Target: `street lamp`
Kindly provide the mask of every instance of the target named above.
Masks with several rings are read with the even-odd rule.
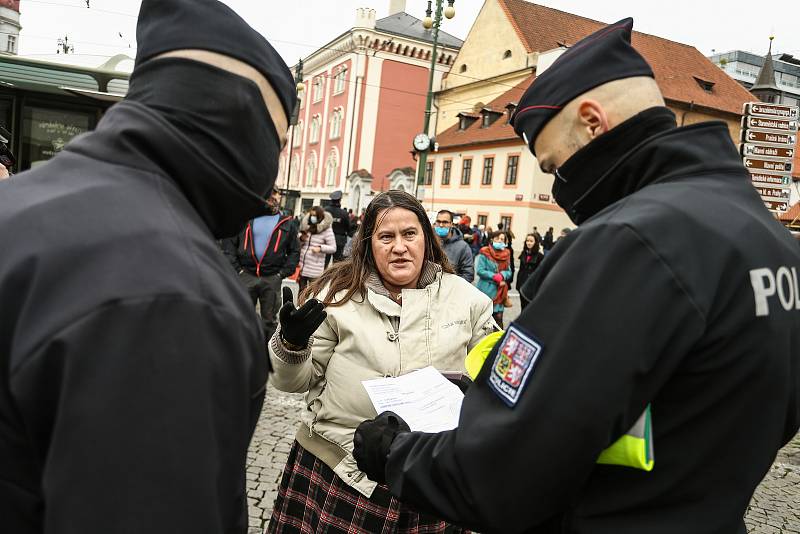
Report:
[[[296,127],[298,123],[299,117],[300,99],[302,98],[305,87],[303,80],[303,63],[302,59],[299,59],[296,69],[295,77],[296,87],[298,98],[292,113],[290,120],[290,124],[292,127],[291,135],[289,143],[289,150],[288,167],[286,175],[286,186],[285,188],[288,194],[289,189],[294,143],[294,138]]]
[[[422,23],[427,30],[433,29],[433,45],[427,95],[423,131],[414,138],[413,145],[420,156],[415,191],[415,196],[419,197],[419,186],[424,183],[427,164],[427,156],[432,146],[428,134],[430,123],[433,89],[434,74],[437,61],[438,33],[442,22],[442,15],[451,20],[455,15],[454,0],[447,0],[447,7],[443,9],[444,0],[436,0],[435,16],[432,9],[432,0],[428,0],[428,5],[425,18]]]

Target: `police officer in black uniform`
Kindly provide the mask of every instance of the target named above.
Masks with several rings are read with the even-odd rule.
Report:
[[[333,218],[332,229],[335,237],[336,245],[336,251],[333,255],[333,261],[339,261],[343,259],[342,253],[347,242],[347,238],[351,230],[351,226],[348,212],[341,207],[342,191],[338,190],[331,193],[329,197],[332,202],[324,209],[331,214]],[[329,256],[326,260],[326,265],[330,262]]]
[[[743,516],[755,489],[769,469],[779,448],[797,433],[800,416],[800,251],[786,229],[773,219],[752,186],[724,122],[707,122],[680,128],[664,103],[647,62],[630,46],[632,19],[626,19],[595,33],[569,48],[525,93],[513,118],[514,130],[527,141],[543,170],[555,174],[553,197],[579,227],[557,243],[523,291],[531,302],[494,348],[465,397],[457,429],[437,434],[410,432],[402,420],[388,412],[359,426],[355,436],[355,458],[370,478],[385,483],[404,502],[481,532],[648,533],[745,533]],[[652,470],[597,463],[600,453],[625,434],[650,405],[654,462]]]

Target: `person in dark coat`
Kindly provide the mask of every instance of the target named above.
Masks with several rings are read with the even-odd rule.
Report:
[[[272,187],[297,91],[290,70],[273,48],[230,9],[215,0],[143,0],[137,30],[138,51],[127,97],[107,112],[94,131],[75,138],[48,163],[0,182],[0,421],[0,530],[10,534],[129,532],[146,533],[205,532],[246,533],[248,526],[245,466],[248,445],[261,411],[269,366],[261,328],[248,297],[214,241],[237,233],[262,207],[265,194]]]
[[[630,44],[632,19],[625,19],[571,46],[533,82],[521,99],[511,122],[546,171],[554,174],[553,197],[578,227],[550,251],[525,287],[530,302],[497,343],[464,398],[457,429],[436,434],[410,431],[400,418],[386,413],[359,426],[354,437],[354,457],[370,479],[386,483],[396,498],[480,532],[517,533],[745,533],[744,515],[755,489],[772,464],[778,450],[797,433],[800,422],[800,251],[787,231],[771,215],[753,187],[725,123],[716,121],[677,127],[674,113],[666,107],[649,65]],[[621,440],[625,453],[611,458],[603,452]]]
[[[325,209],[333,218],[333,222],[332,227],[337,245],[337,251],[326,260],[326,267],[331,258],[335,262],[343,259],[343,252],[344,248],[347,243],[347,239],[351,232],[350,218],[346,210],[341,207],[342,192],[337,190],[330,194],[330,203]]]
[[[544,255],[547,255],[552,248],[555,242],[554,237],[554,232],[553,227],[549,227],[542,239],[542,248],[544,252]]]
[[[270,339],[277,327],[277,316],[281,303],[281,293],[282,281],[294,273],[299,262],[300,250],[297,225],[291,216],[284,216],[278,211],[281,195],[279,189],[273,189],[265,204],[264,214],[250,221],[238,236],[223,240],[223,250],[247,291],[254,306],[258,303],[266,342]]]
[[[449,261],[457,275],[472,283],[475,276],[474,261],[470,247],[466,242],[459,228],[453,225],[453,213],[447,210],[442,210],[437,213],[434,225],[434,231],[441,241],[442,246]]]
[[[522,308],[526,307],[529,301],[522,292],[521,289],[540,264],[544,256],[540,251],[540,245],[538,240],[534,234],[528,234],[525,239],[524,246],[519,257],[520,263],[515,287],[520,294],[521,306]]]

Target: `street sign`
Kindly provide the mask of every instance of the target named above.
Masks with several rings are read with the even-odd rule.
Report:
[[[741,154],[744,156],[761,156],[773,158],[781,158],[792,159],[796,150],[792,147],[776,147],[746,143],[741,146]]]
[[[744,114],[749,115],[754,115],[768,117],[788,119],[797,119],[800,117],[798,107],[794,106],[790,106],[770,104],[766,104],[759,102],[746,103],[744,107]]]
[[[786,212],[788,209],[788,202],[774,201],[770,200],[762,199],[769,210],[775,212]]]
[[[786,186],[790,185],[791,181],[791,176],[787,174],[777,174],[761,171],[751,171],[751,180],[755,186],[761,185]]]
[[[748,169],[758,169],[782,173],[791,173],[792,169],[792,162],[781,160],[768,160],[745,157],[743,160],[744,166]]]
[[[775,201],[788,202],[790,197],[790,188],[774,187],[760,187],[756,186],[755,189],[764,200],[771,200]]]
[[[763,143],[785,145],[794,146],[797,140],[797,136],[793,134],[750,130],[743,129],[740,140],[744,143]]]
[[[792,133],[798,131],[798,123],[794,120],[783,120],[768,118],[745,116],[742,120],[742,127],[746,128],[778,130]]]

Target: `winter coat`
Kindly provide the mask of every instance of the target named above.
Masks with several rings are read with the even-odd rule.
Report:
[[[493,279],[494,275],[499,272],[497,263],[488,258],[483,254],[478,254],[475,265],[477,275],[479,279],[476,285],[479,290],[491,299],[496,297],[498,289],[497,283]],[[501,272],[507,284],[512,278],[512,273],[510,268]],[[494,304],[494,313],[500,313],[504,311],[504,306],[501,304]]]
[[[300,248],[296,223],[291,217],[283,217],[278,222],[268,240],[268,244],[265,250],[256,252],[253,235],[253,221],[251,220],[238,236],[222,240],[223,251],[234,268],[237,272],[244,270],[255,276],[261,277],[279,275],[282,279],[290,276],[295,272],[300,258]]]
[[[309,214],[305,215],[300,224],[300,232],[307,232],[307,239],[302,242],[300,252],[301,276],[313,279],[320,277],[325,268],[325,255],[332,254],[336,251],[336,243],[334,234],[331,225],[334,219],[329,212],[325,212],[324,220],[317,224],[317,233],[311,233],[309,222]],[[313,247],[320,247],[321,252],[317,253],[312,250]]]
[[[456,273],[470,283],[474,280],[474,262],[471,250],[469,246],[464,240],[462,232],[457,228],[453,227],[451,231],[450,235],[442,240],[442,245],[447,256]]]
[[[138,103],[120,102],[108,111],[94,131],[76,138],[47,163],[0,183],[0,386],[0,531],[17,534],[126,531],[156,533],[187,531],[246,532],[245,453],[261,410],[269,368],[260,325],[248,296],[218,248],[207,222],[226,204],[237,204],[200,155],[172,134],[168,124]]]
[[[515,286],[518,292],[539,265],[544,257],[542,253],[538,251],[535,253],[527,253],[525,249],[523,250],[518,258],[520,261]]]
[[[300,444],[331,467],[343,481],[368,497],[377,485],[358,470],[352,456],[354,431],[358,423],[378,415],[360,381],[391,376],[398,376],[432,365],[442,371],[463,372],[467,351],[495,329],[490,300],[457,275],[443,273],[438,265],[428,264],[420,281],[421,289],[403,289],[402,306],[393,300],[373,272],[364,299],[357,296],[342,306],[327,306],[327,318],[316,332],[308,349],[297,353],[287,350],[280,341],[279,331],[269,342],[270,357],[274,365],[272,384],[281,391],[306,393],[308,409],[303,412],[301,427],[296,436]]]

